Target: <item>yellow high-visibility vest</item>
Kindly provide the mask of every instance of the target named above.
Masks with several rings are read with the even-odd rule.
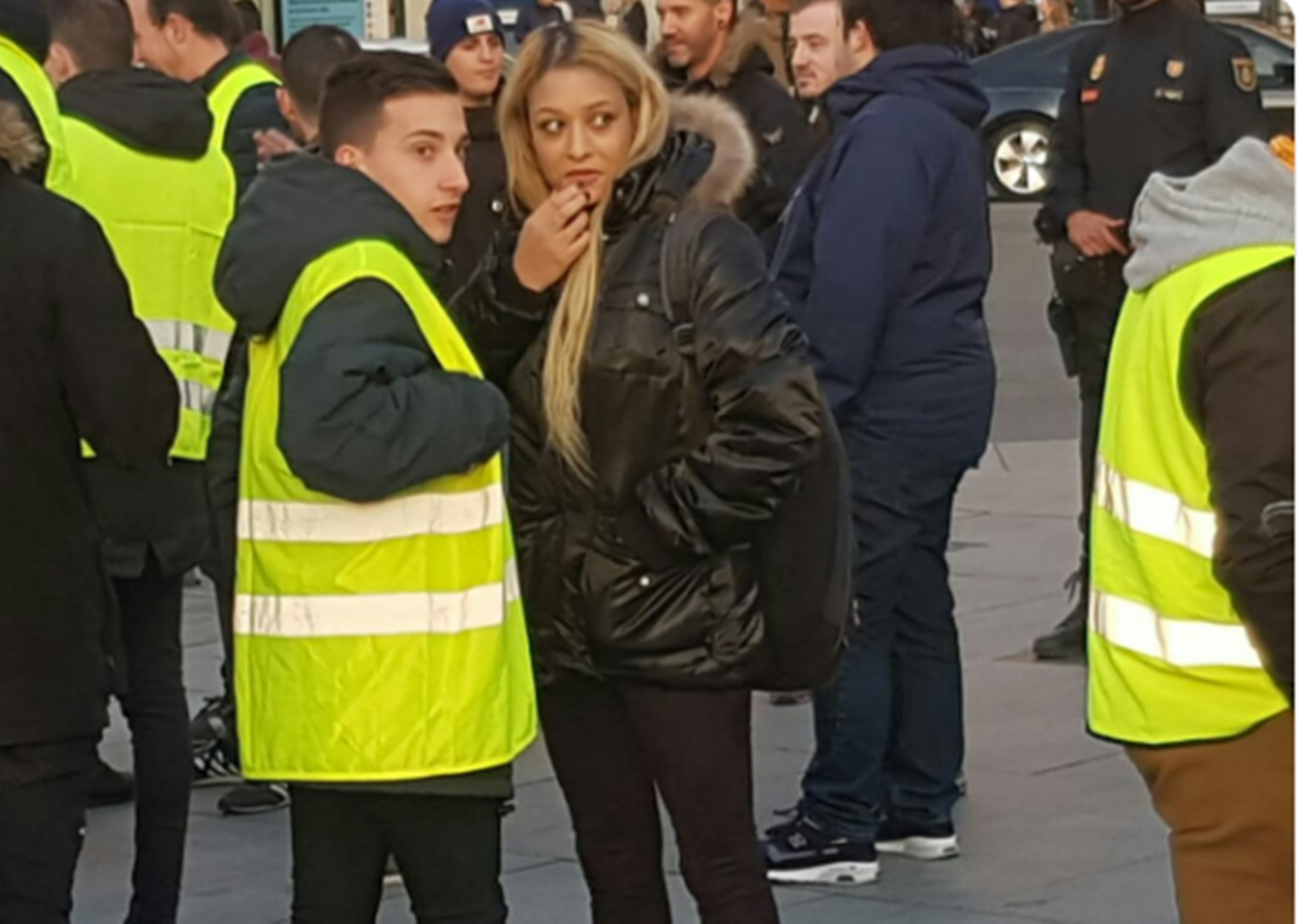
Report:
[[[4,35],[0,35],[0,71],[6,74],[16,85],[35,115],[47,149],[46,186],[57,184],[66,187],[71,181],[71,167],[67,155],[55,89],[40,64],[16,43]]]
[[[307,317],[330,295],[357,279],[378,279],[402,295],[443,369],[481,378],[479,366],[430,287],[407,257],[390,243],[368,240],[344,244],[316,259],[300,274],[273,333],[252,341],[240,471],[235,667],[242,768],[248,778],[285,781],[398,781],[471,772],[508,764],[536,737],[537,723],[533,680],[513,544],[505,503],[501,456],[462,474],[439,478],[377,503],[355,504],[309,489],[291,470],[277,442],[282,368]]]
[[[1181,358],[1186,328],[1199,307],[1224,288],[1294,255],[1294,246],[1258,246],[1210,256],[1176,272],[1144,292],[1132,292],[1122,310],[1112,350],[1100,436],[1092,526],[1092,590],[1089,639],[1089,725],[1095,734],[1126,743],[1155,746],[1235,737],[1289,708],[1286,700],[1270,678],[1227,592],[1212,573],[1218,523],[1212,502],[1206,445],[1184,409],[1180,386]]]
[[[155,346],[178,382],[181,412],[171,457],[195,461],[205,460],[214,404],[235,325],[217,301],[213,280],[219,248],[233,215],[235,181],[219,145],[211,145],[203,156],[192,161],[138,151],[79,117],[64,116],[63,133],[76,182],[50,181],[49,188],[82,206],[100,223],[129,285],[134,312],[147,328]]]

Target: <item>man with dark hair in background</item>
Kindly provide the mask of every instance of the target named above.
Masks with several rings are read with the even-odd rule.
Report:
[[[361,53],[361,46],[355,37],[341,28],[325,25],[317,25],[306,28],[294,35],[284,47],[281,58],[284,85],[276,91],[280,111],[291,128],[294,139],[305,149],[315,151],[319,149],[320,111],[327,79],[337,67]]]
[[[734,106],[746,120],[758,155],[758,170],[746,194],[736,206],[736,215],[753,229],[770,253],[779,233],[778,223],[813,153],[812,138],[804,111],[773,76],[774,65],[760,46],[764,24],[758,17],[738,15],[738,0],[658,0],[663,39],[661,53],[667,82],[687,93],[715,93]]]
[[[181,631],[183,576],[206,557],[211,531],[203,466],[211,423],[211,408],[234,325],[217,304],[211,281],[219,243],[233,215],[233,178],[212,133],[212,117],[201,89],[132,65],[134,32],[123,0],[46,0],[53,35],[45,68],[59,88],[66,143],[76,180],[70,184],[51,182],[50,187],[88,210],[102,226],[131,286],[134,308],[181,387],[181,417],[167,468],[141,472],[95,456],[82,468],[92,504],[106,537],[106,565],[117,595],[126,684],[121,699],[131,732],[137,788],[134,894],[128,921],[134,924],[170,924],[176,920],[184,856],[191,776],[189,718],[183,680]]]
[[[459,291],[483,259],[509,212],[506,163],[498,129],[495,104],[504,78],[504,26],[491,0],[438,0],[431,8],[426,22],[432,57],[444,63],[459,87],[471,141],[465,159],[470,182],[447,253],[448,263],[443,276],[444,290],[449,294]]]
[[[361,55],[335,69],[328,82],[321,117],[322,157],[292,156],[268,164],[224,243],[217,274],[217,293],[251,340],[240,483],[240,587],[236,665],[243,771],[253,779],[292,779],[294,921],[372,923],[380,903],[385,861],[394,855],[418,921],[499,924],[507,917],[500,881],[502,804],[512,794],[511,763],[536,734],[536,707],[522,610],[508,585],[509,529],[504,514],[500,456],[510,432],[505,396],[485,380],[432,286],[468,182],[460,155],[468,136],[457,84],[440,64],[418,56],[381,51]],[[470,602],[446,605],[473,589],[484,618],[465,619]]]
[[[0,102],[0,359],[0,651],[0,921],[27,924],[66,924],[70,917],[74,873],[83,838],[85,814],[100,735],[106,724],[107,669],[102,638],[112,605],[103,576],[99,536],[83,486],[79,439],[91,441],[103,461],[144,470],[162,469],[176,428],[177,386],[131,310],[130,292],[99,227],[80,208],[15,175],[41,156],[38,138],[11,103]]]
[[[241,50],[232,50],[241,29],[231,0],[128,0],[135,30],[136,60],[173,78],[197,84],[207,94],[214,118],[214,130],[235,172],[237,196],[241,197],[257,174],[258,160],[254,132],[274,128],[285,129],[274,94],[279,81],[271,71]]]
[[[280,63],[274,54],[269,40],[263,28],[261,11],[253,0],[235,0],[234,5],[239,28],[237,47],[262,63],[274,69],[278,69]]]
[[[1111,340],[1127,290],[1122,271],[1130,251],[1126,228],[1140,191],[1154,173],[1186,177],[1207,168],[1243,136],[1267,136],[1254,62],[1243,43],[1171,0],[1119,0],[1120,18],[1091,32],[1075,45],[1049,155],[1050,187],[1037,223],[1040,236],[1053,246],[1052,265],[1056,286],[1053,316],[1071,377],[1076,378],[1080,403],[1080,433],[1082,562],[1069,584],[1079,592],[1075,606],[1054,629],[1034,640],[1033,652],[1041,660],[1080,660],[1084,657],[1089,599],[1090,518],[1097,440]]]
[[[857,550],[855,585],[859,614],[837,680],[814,697],[817,745],[796,817],[768,832],[765,844],[771,879],[782,883],[872,882],[879,874],[878,850],[931,861],[958,855],[952,815],[964,753],[962,676],[946,553],[956,492],[965,472],[979,462],[988,444],[996,375],[982,306],[993,263],[979,126],[989,106],[969,66],[952,47],[956,12],[951,0],[844,0],[840,5],[845,72],[825,97],[836,135],[809,171],[793,202],[772,265],[772,272],[809,340],[822,384],[842,431],[850,463]]]

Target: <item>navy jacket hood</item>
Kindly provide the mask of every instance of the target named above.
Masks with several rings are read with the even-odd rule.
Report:
[[[864,69],[840,81],[828,93],[826,105],[837,123],[850,120],[865,106],[880,95],[889,94],[925,100],[942,108],[964,124],[973,127],[980,125],[989,109],[987,97],[977,85],[973,68],[954,51],[936,45],[914,45],[883,53]]]
[[[88,122],[119,141],[144,153],[197,160],[207,151],[213,130],[213,119],[203,92],[196,87],[147,69],[130,68],[82,74],[67,82],[59,91],[60,106],[65,113]]]
[[[217,297],[246,335],[264,334],[274,328],[291,291],[303,269],[319,256],[347,242],[366,239],[383,239],[400,248],[432,283],[442,269],[443,254],[397,201],[362,173],[313,155],[297,154],[275,160],[259,176],[242,202],[219,255],[216,277]]]

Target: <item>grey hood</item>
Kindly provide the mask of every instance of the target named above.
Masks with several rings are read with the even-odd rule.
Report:
[[[1295,180],[1293,171],[1273,156],[1266,143],[1249,137],[1235,144],[1218,163],[1189,178],[1173,178],[1157,174],[1148,182],[1136,206],[1130,234],[1136,252],[1124,269],[1129,287],[1142,292],[1177,271],[1204,257],[1243,247],[1295,243]]]

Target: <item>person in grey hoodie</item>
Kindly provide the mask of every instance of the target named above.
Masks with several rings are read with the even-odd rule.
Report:
[[[1115,340],[1104,407],[1093,530],[1089,727],[1094,735],[1124,744],[1169,829],[1178,900],[1183,924],[1244,920],[1269,923],[1294,920],[1294,548],[1290,514],[1294,493],[1294,174],[1262,142],[1248,138],[1232,148],[1218,164],[1189,179],[1154,176],[1137,205],[1131,233],[1136,252],[1124,271],[1132,293],[1124,306]]]

